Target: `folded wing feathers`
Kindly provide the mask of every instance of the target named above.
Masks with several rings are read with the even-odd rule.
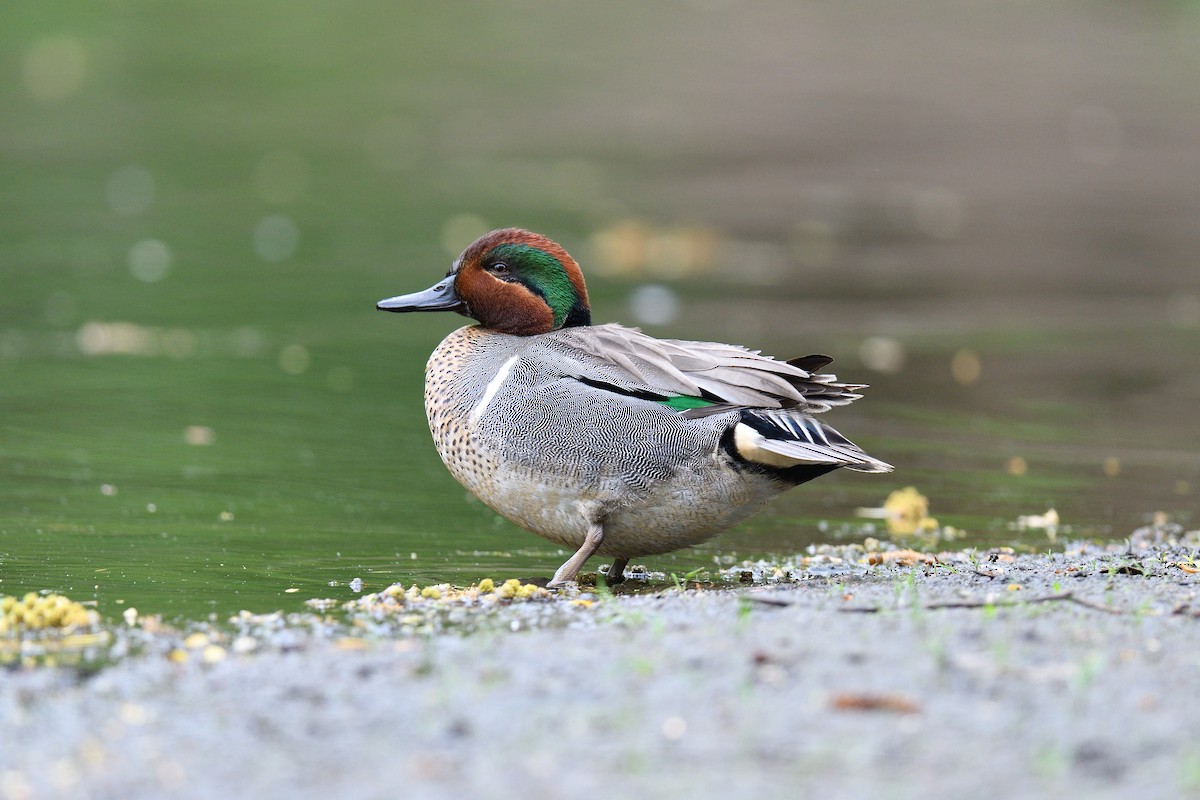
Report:
[[[810,372],[814,372],[823,368],[833,361],[832,357],[820,354],[812,354],[810,355],[793,358],[788,360],[788,363],[803,370]]]
[[[621,371],[631,385],[668,393],[707,397],[730,404],[761,408],[802,407],[806,412],[816,413],[857,400],[864,385],[837,383],[836,375],[814,373],[801,368],[797,363],[823,366],[829,362],[825,356],[804,356],[786,363],[740,346],[718,343],[658,339],[619,325],[601,325],[560,331],[565,343],[595,359],[608,362]]]

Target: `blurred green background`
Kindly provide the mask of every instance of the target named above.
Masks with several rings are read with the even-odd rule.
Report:
[[[1122,537],[1157,512],[1192,525],[1200,483],[1200,47],[1200,14],[1195,3],[811,3],[702,0],[658,3],[94,2],[5,4],[0,21],[0,594],[48,588],[95,600],[109,616],[129,605],[174,616],[297,607],[308,596],[350,597],[347,581],[424,583],[550,574],[562,559],[557,548],[498,519],[452,482],[435,455],[420,407],[423,359],[462,317],[380,315],[376,299],[429,286],[473,237],[495,226],[522,225],[558,238],[585,266],[597,320],[637,324],[656,335],[738,342],[781,356],[829,352],[842,379],[872,383],[868,397],[829,421],[898,470],[893,476],[833,475],[780,498],[765,514],[700,549],[646,560],[650,568],[681,573],[719,558],[799,552],[807,543],[866,535],[853,511],[915,484],[943,523],[966,529],[969,543],[1047,547],[1045,534],[1013,531],[1015,518],[1056,508],[1071,535]]]

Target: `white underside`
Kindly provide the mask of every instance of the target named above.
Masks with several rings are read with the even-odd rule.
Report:
[[[615,488],[595,487],[588,492],[570,480],[517,468],[497,466],[486,486],[464,482],[482,501],[515,523],[571,550],[580,546],[588,527],[588,508],[603,509],[604,538],[599,554],[626,557],[668,552],[701,543],[760,509],[763,504],[781,490],[781,485],[756,476],[747,480],[743,474],[722,467],[702,475],[684,473],[655,486],[649,493],[633,497]]]

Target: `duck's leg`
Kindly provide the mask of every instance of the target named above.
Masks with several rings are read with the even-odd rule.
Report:
[[[629,558],[616,558],[609,567],[605,575],[605,584],[612,587],[625,581],[624,571],[628,563]]]
[[[603,539],[604,534],[602,521],[598,514],[589,514],[589,526],[582,545],[556,572],[552,580],[547,584],[548,588],[560,587],[568,583],[574,582],[578,573],[585,563],[598,549]]]

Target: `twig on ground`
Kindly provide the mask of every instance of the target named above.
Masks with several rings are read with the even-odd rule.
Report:
[[[791,601],[773,597],[768,597],[749,595],[744,599],[751,602],[771,607],[784,607],[792,605]]]
[[[1027,599],[1006,601],[984,600],[968,600],[940,601],[920,604],[920,608],[924,610],[959,608],[1009,607],[1055,602],[1069,602],[1093,610],[1115,615],[1123,615],[1127,612],[1088,601],[1075,596],[1072,592],[1062,592],[1057,594],[1038,596]],[[845,613],[877,613],[885,610],[885,606],[878,605],[874,606],[852,606],[839,608],[838,611]]]

